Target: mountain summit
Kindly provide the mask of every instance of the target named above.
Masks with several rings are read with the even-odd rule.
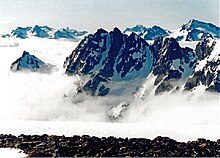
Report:
[[[159,36],[164,37],[169,35],[169,31],[162,28],[158,26],[154,25],[154,26],[149,28],[145,27],[142,25],[137,25],[131,28],[126,28],[123,33],[128,34],[128,35],[132,33],[133,32],[142,37],[143,39],[148,40],[153,40],[157,37]]]
[[[119,93],[121,87],[111,87],[111,83],[116,82],[122,81],[126,82],[141,78],[147,77],[150,72],[152,68],[153,62],[153,56],[151,52],[149,44],[143,39],[139,36],[132,32],[129,36],[122,33],[118,28],[114,28],[114,31],[108,32],[102,29],[98,29],[95,34],[91,34],[83,39],[81,42],[72,53],[66,60],[64,64],[67,74],[75,74],[88,75],[91,77],[88,82],[84,84],[82,90],[88,92],[93,95],[106,95],[109,93],[113,93],[113,91]],[[138,85],[134,85],[133,93],[136,89]]]
[[[12,72],[13,70],[14,72],[18,71],[27,70],[35,72],[39,72],[46,73],[50,72],[53,67],[53,65],[46,63],[36,57],[36,56],[29,54],[29,52],[25,51],[24,51],[22,55],[22,56],[12,63],[10,68]]]
[[[183,25],[178,29],[174,31],[171,35],[171,37],[173,37],[177,39],[178,41],[182,40],[187,41],[199,41],[201,40],[209,37],[214,38],[220,38],[220,27],[214,25],[210,23],[203,22],[198,20],[192,19],[187,23]]]

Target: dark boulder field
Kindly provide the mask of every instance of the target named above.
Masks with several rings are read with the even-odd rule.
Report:
[[[159,136],[152,140],[144,138],[126,138],[104,137],[100,138],[93,136],[86,135],[80,136],[75,135],[71,137],[59,136],[43,134],[45,135],[24,135],[22,134],[18,136],[0,134],[0,148],[13,148],[20,149],[26,154],[30,157],[92,157],[126,157],[124,156],[139,157],[220,157],[220,138],[216,141],[212,141],[200,138],[196,140],[192,141],[184,142],[178,142],[172,139],[167,137],[163,137]]]

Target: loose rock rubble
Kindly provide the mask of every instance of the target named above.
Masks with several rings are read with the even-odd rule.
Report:
[[[146,157],[147,156],[154,157],[158,157],[169,156],[174,157],[185,156],[190,157],[207,156],[214,157],[212,156],[220,157],[220,138],[216,141],[212,141],[204,139],[199,139],[195,141],[182,142],[178,142],[174,140],[167,137],[163,137],[159,136],[152,140],[144,138],[126,138],[104,137],[100,138],[93,136],[87,136],[89,135],[67,137],[63,136],[47,135],[48,134],[40,135],[25,135],[21,134],[20,136],[8,135],[0,134],[0,148],[4,148],[9,147],[23,150],[28,156],[33,157],[73,157],[71,156],[80,157],[84,156],[109,157],[113,157],[117,156],[121,157],[130,156]]]

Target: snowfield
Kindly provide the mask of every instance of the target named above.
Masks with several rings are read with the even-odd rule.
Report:
[[[25,154],[20,150],[16,149],[4,148],[0,148],[0,157],[5,158],[25,158],[28,156]]]
[[[146,138],[153,139],[159,136],[167,136],[178,141],[182,141],[186,142],[190,140],[195,140],[199,138],[204,138],[209,139],[215,141],[219,139],[219,135],[220,129],[218,124],[199,124],[195,125],[191,124],[183,123],[160,124],[142,123],[117,123],[95,122],[84,122],[62,121],[28,121],[21,120],[17,121],[1,121],[0,128],[0,133],[6,134],[10,133],[14,135],[19,135],[24,133],[28,135],[36,134],[41,135],[45,134],[52,135],[58,135],[62,136],[63,135],[67,136],[80,135],[87,135],[101,137],[107,137],[112,136],[124,138],[128,137],[129,138]]]
[[[220,103],[219,94],[206,92],[203,91],[203,87],[198,88],[192,93],[187,92],[169,93],[157,96],[153,96],[153,77],[149,76],[140,92],[139,92],[128,110],[124,112],[122,117],[112,122],[107,116],[110,106],[114,106],[114,101],[118,99],[118,96],[104,97],[91,97],[81,96],[81,98],[75,99],[77,84],[80,84],[80,77],[76,76],[66,76],[63,67],[63,63],[66,57],[69,56],[78,43],[66,40],[40,39],[35,38],[25,39],[20,39],[10,38],[8,39],[0,39],[0,75],[1,79],[0,86],[1,87],[0,94],[1,98],[0,109],[0,133],[3,134],[51,134],[71,136],[74,135],[84,135],[84,134],[97,136],[136,137],[154,138],[159,135],[162,136],[167,136],[180,141],[194,140],[201,137],[212,140],[216,140],[220,138]],[[56,66],[50,74],[43,74],[35,72],[11,72],[10,67],[13,62],[22,55],[24,50],[44,61]],[[125,97],[120,100],[126,100],[129,99]],[[194,47],[193,43],[190,47]]]

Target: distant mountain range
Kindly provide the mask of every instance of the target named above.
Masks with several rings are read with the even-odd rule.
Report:
[[[124,31],[124,33],[129,35],[132,32],[136,33],[144,39],[147,40],[153,40],[157,37],[159,36],[164,37],[172,37],[176,39],[178,40],[176,41],[199,41],[201,40],[209,37],[214,38],[220,38],[220,27],[214,25],[210,23],[203,22],[198,20],[193,19],[188,22],[189,23],[184,24],[179,28],[175,30],[169,31],[171,30],[164,29],[160,27],[155,25],[152,27],[147,28],[142,25],[137,25],[131,28],[126,28]]]
[[[57,30],[53,28],[46,26],[40,26],[36,25],[33,27],[18,27],[9,34],[2,35],[3,38],[10,37],[14,37],[23,39],[31,37],[47,38],[52,39],[62,39],[60,38],[67,39],[80,40],[80,38],[88,33],[87,31],[78,31],[74,29],[66,28],[64,28]]]
[[[142,25],[137,25],[133,27],[129,27],[124,30],[123,33],[129,35],[133,32],[134,33],[140,36],[145,40],[153,40],[159,36],[162,37],[172,37],[176,39],[178,41],[199,41],[201,40],[209,37],[214,38],[220,38],[220,27],[214,25],[210,23],[203,22],[198,20],[193,19],[188,22],[177,29],[171,31],[166,29],[164,29],[159,26],[155,25],[151,27],[146,27]],[[57,30],[48,26],[42,26],[36,25],[33,27],[18,27],[9,34],[6,34],[2,35],[3,38],[10,37],[22,38],[23,39],[31,37],[47,38],[52,39],[72,39],[77,41],[82,39],[88,32],[86,31],[78,31],[74,29],[66,28],[64,28]]]

